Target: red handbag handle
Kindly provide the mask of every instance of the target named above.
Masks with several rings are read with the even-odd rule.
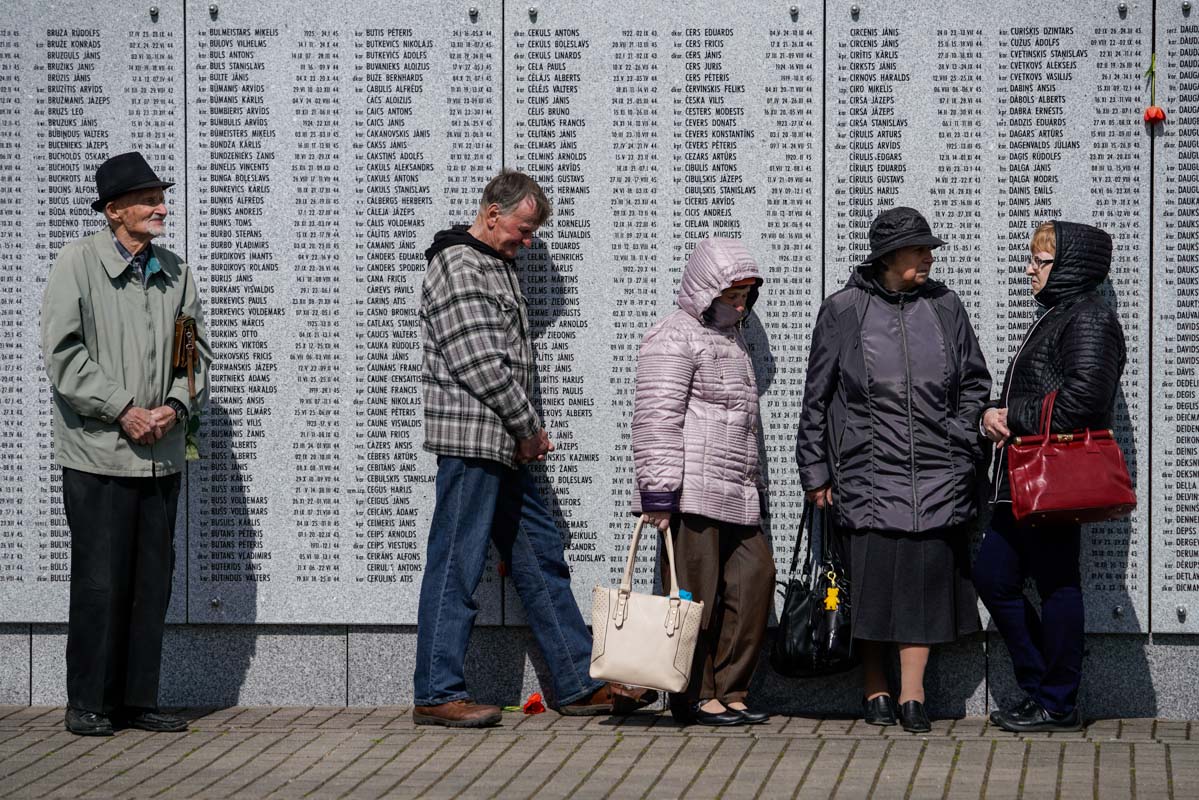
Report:
[[[1052,414],[1058,390],[1054,390],[1045,397],[1042,404],[1040,420],[1040,431],[1042,436],[1047,440],[1050,433],[1050,427]]]

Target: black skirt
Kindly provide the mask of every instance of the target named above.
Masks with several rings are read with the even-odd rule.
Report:
[[[844,531],[849,541],[853,636],[863,640],[917,644],[949,643],[962,636],[979,631],[978,599],[970,575],[969,538],[971,527],[958,526],[914,535],[872,531]]]

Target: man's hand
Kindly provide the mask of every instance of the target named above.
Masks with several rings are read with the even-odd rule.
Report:
[[[806,492],[807,501],[814,502],[819,509],[824,509],[832,506],[832,499],[831,484],[827,484],[816,489]]]
[[[154,419],[158,430],[158,435],[156,440],[160,439],[168,433],[177,423],[177,416],[175,411],[170,405],[165,405],[152,409],[150,412]]]
[[[656,526],[662,533],[669,529],[672,512],[666,511],[645,511],[643,515],[647,523]]]
[[[117,420],[125,434],[133,441],[141,445],[153,445],[162,435],[159,431],[159,425],[154,414],[150,410],[130,405],[121,414]]]
[[[1007,424],[1008,408],[996,409],[992,408],[985,411],[982,421],[984,431],[989,439],[996,444],[996,448],[1002,448],[1011,434]]]
[[[546,431],[543,429],[532,436],[518,442],[516,460],[520,463],[527,463],[535,461],[544,461],[546,454],[554,450],[554,446],[550,440]]]

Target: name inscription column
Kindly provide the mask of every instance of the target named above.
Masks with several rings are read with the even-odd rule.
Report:
[[[1001,9],[983,2],[968,2],[946,9],[891,2],[860,9],[856,16],[847,8],[830,9],[826,171],[826,292],[836,291],[868,249],[867,225],[881,209],[902,204],[920,209],[947,244],[936,251],[933,277],[958,293],[971,317],[999,393],[1007,366],[1037,314],[1025,273],[1029,241],[1037,223],[1058,218],[1093,224],[1110,232],[1116,245],[1110,282],[1100,289],[1122,319],[1130,354],[1114,416],[1117,432],[1143,497],[1148,487],[1142,454],[1147,446],[1147,297],[1143,266],[1148,254],[1147,183],[1134,177],[1149,169],[1148,149],[1137,106],[1137,51],[1149,52],[1149,10],[1130,7],[1123,15],[1116,7],[1083,1],[1049,6],[1023,3]],[[1081,555],[1090,631],[1142,631],[1148,623],[1148,587],[1145,582],[1146,522],[1143,509],[1124,523],[1089,527]]]
[[[210,14],[206,3],[189,4],[189,29],[196,67],[190,74],[192,168],[200,207],[191,219],[216,358],[193,516],[191,607],[196,621],[413,623],[432,505],[435,459],[422,449],[418,303],[426,249],[436,231],[473,217],[479,191],[498,163],[497,7],[449,9],[431,1],[356,5],[350,17],[331,18],[319,3],[274,3]],[[499,581],[492,579],[479,591],[480,622],[500,622]]]
[[[675,310],[681,270],[696,243],[706,237],[740,238],[759,262],[767,284],[745,332],[763,393],[764,427],[760,444],[774,493],[767,525],[784,566],[800,515],[793,452],[794,414],[802,389],[808,334],[820,292],[819,251],[821,10],[811,3],[792,15],[784,5],[768,18],[746,19],[742,8],[727,2],[699,2],[681,14],[633,3],[607,4],[601,13],[560,3],[540,4],[534,19],[523,6],[508,8],[508,163],[529,171],[547,190],[558,211],[531,254],[520,262],[533,314],[540,401],[551,436],[566,445],[548,458],[543,485],[563,531],[577,595],[586,610],[591,586],[615,584],[623,571],[634,518],[630,514],[635,483],[630,443],[637,349],[651,324]],[[641,587],[655,583],[655,548],[647,545],[638,554],[634,578]],[[603,82],[578,76],[607,76]]]
[[[0,398],[0,469],[7,472],[0,513],[0,621],[65,622],[70,574],[70,539],[62,506],[61,468],[54,463],[51,423],[52,396],[46,377],[39,336],[40,308],[47,275],[57,253],[68,243],[106,228],[103,217],[89,206],[96,197],[95,170],[108,156],[138,148],[162,178],[178,183],[168,194],[168,234],[157,242],[184,256],[185,191],[182,170],[182,15],[171,8],[151,17],[146,6],[121,0],[101,9],[83,2],[38,3],[15,0],[0,9],[0,174],[3,178],[6,231],[6,277],[0,280],[0,322],[4,327]],[[180,521],[177,545],[183,551],[187,527]],[[172,607],[169,619],[179,620],[182,602]]]
[[[1156,148],[1153,349],[1153,453],[1154,477],[1152,502],[1153,594],[1153,632],[1184,633],[1199,631],[1199,278],[1193,266],[1199,262],[1199,146],[1199,72],[1199,22],[1181,13],[1181,7],[1161,5],[1157,16],[1157,103],[1167,111],[1167,123],[1155,126]]]

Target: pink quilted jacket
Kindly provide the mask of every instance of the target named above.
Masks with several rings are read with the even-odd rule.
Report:
[[[758,267],[740,240],[713,238],[699,242],[686,264],[677,301],[680,308],[653,326],[645,336],[639,351],[632,436],[636,476],[634,512],[664,510],[696,514],[737,525],[759,525],[764,489],[758,457],[758,430],[760,423],[757,384],[743,337],[737,326],[718,330],[704,315],[720,293],[736,281],[751,278],[758,280],[748,300],[752,305],[762,280]]]

